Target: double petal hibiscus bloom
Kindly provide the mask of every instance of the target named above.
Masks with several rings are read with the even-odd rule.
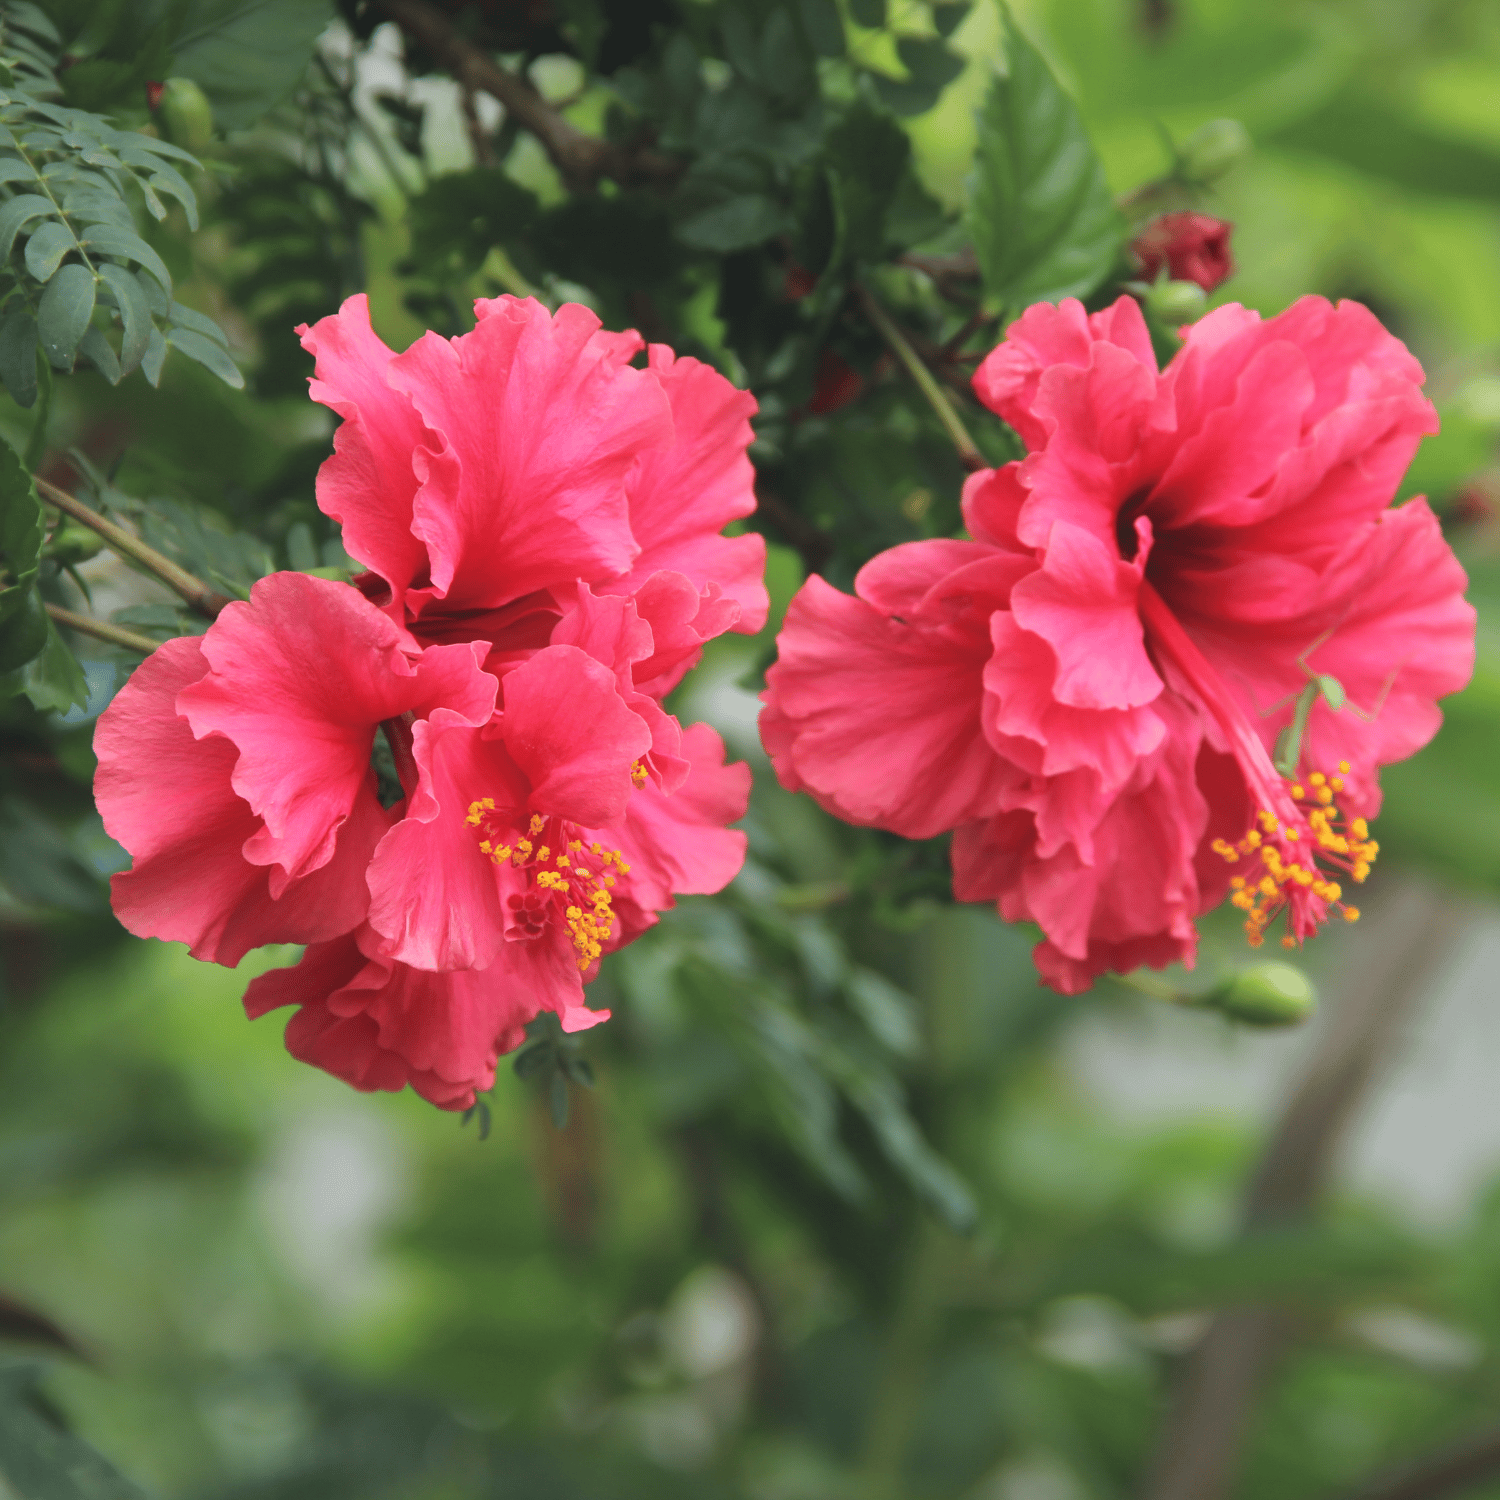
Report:
[[[116,913],[134,933],[187,942],[194,957],[232,965],[255,945],[307,943],[301,963],[254,979],[245,998],[250,1015],[293,1004],[289,1050],[364,1089],[413,1088],[443,1108],[466,1108],[542,1008],[572,1031],[606,1018],[582,998],[603,954],[640,934],[679,893],[718,891],[741,866],[745,836],[726,827],[744,813],[750,776],[706,725],[683,728],[660,705],[714,635],[762,628],[767,612],[761,538],[718,534],[755,507],[747,449],[754,401],[711,369],[656,345],[638,369],[639,336],[605,333],[588,309],[509,298],[478,302],[475,331],[450,341],[431,333],[397,356],[372,333],[362,296],[302,334],[317,363],[311,393],[344,418],[317,484],[319,506],[342,525],[345,548],[369,570],[351,586],[291,572],[266,577],[201,637],[170,640],[142,665],[99,722],[96,797],[107,828],[135,857],[112,889]],[[371,753],[378,734],[388,743],[401,788],[383,800]]]
[[[812,577],[793,601],[770,675],[761,730],[780,779],[846,819],[922,839],[952,829],[955,895],[996,902],[1003,917],[1041,925],[1036,965],[1048,985],[1076,993],[1104,971],[1193,960],[1196,916],[1229,896],[1244,912],[1252,943],[1284,917],[1284,943],[1297,944],[1330,916],[1358,917],[1344,887],[1362,880],[1376,851],[1367,824],[1379,809],[1378,767],[1419,750],[1441,722],[1435,699],[1462,688],[1472,672],[1475,613],[1462,597],[1467,581],[1424,500],[1388,507],[1420,439],[1438,427],[1416,361],[1362,306],[1308,297],[1268,322],[1237,305],[1218,309],[1187,331],[1184,349],[1160,372],[1138,307],[1128,297],[1090,318],[1076,301],[1031,307],[976,372],[977,395],[1021,435],[1029,457],[970,477],[962,502],[970,539],[913,542],[879,555],[858,574],[853,598]],[[1291,767],[1274,746],[1317,677],[1343,689],[1313,703]]]

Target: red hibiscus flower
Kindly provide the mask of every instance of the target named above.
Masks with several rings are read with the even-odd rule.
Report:
[[[1388,507],[1421,436],[1437,429],[1417,361],[1361,306],[1308,297],[1270,321],[1232,305],[1195,324],[1175,360],[1159,373],[1138,307],[1127,297],[1090,319],[1076,301],[1032,307],[975,374],[975,390],[1026,442],[1029,458],[969,478],[963,508],[972,540],[911,543],[878,556],[857,576],[853,599],[811,578],[788,610],[761,728],[781,781],[849,820],[921,838],[952,828],[956,894],[1043,927],[1035,958],[1044,981],[1065,993],[1084,989],[1100,972],[1193,959],[1196,916],[1231,894],[1255,943],[1283,916],[1286,942],[1298,943],[1331,915],[1357,916],[1344,887],[1362,880],[1376,851],[1366,823],[1379,810],[1378,766],[1413,754],[1439,727],[1436,699],[1465,685],[1473,666],[1474,612],[1461,596],[1467,582],[1424,500]],[[1314,702],[1288,778],[1271,759],[1312,673],[1336,679],[1349,708]]]
[[[1213,217],[1193,212],[1180,212],[1162,216],[1150,222],[1133,240],[1131,248],[1139,261],[1143,279],[1154,280],[1164,265],[1171,280],[1193,281],[1206,292],[1211,292],[1231,275],[1235,269],[1230,247],[1233,224]]]

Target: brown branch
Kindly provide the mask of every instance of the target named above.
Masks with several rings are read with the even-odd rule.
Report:
[[[1460,1441],[1379,1476],[1345,1496],[1345,1500],[1435,1500],[1439,1497],[1462,1491],[1500,1474],[1500,1429],[1492,1429]]]
[[[58,624],[105,642],[137,652],[144,656],[149,655],[157,649],[161,642],[150,637],[93,617],[79,614],[48,602],[45,607],[47,613]]]
[[[1373,930],[1351,967],[1342,998],[1284,1108],[1247,1193],[1243,1220],[1247,1232],[1307,1218],[1326,1184],[1336,1152],[1370,1082],[1465,920],[1453,897],[1415,879],[1386,879],[1383,894],[1364,922]],[[1150,1500],[1220,1500],[1229,1487],[1243,1431],[1261,1383],[1296,1334],[1295,1320],[1284,1310],[1260,1305],[1220,1311],[1190,1358],[1161,1434],[1146,1494]]]
[[[626,186],[641,183],[672,184],[686,167],[684,161],[648,147],[629,148],[583,133],[537,91],[527,79],[500,66],[479,47],[464,37],[444,14],[426,0],[381,0],[382,8],[408,38],[425,48],[453,77],[463,91],[484,91],[496,99],[519,125],[537,138],[569,188],[587,190],[606,177]]]
[[[113,551],[139,564],[179,595],[188,605],[205,618],[214,619],[230,600],[227,596],[214,590],[130,532],[103,517],[70,494],[38,476],[34,476],[36,488],[46,502],[97,533]],[[153,642],[150,649],[154,650],[158,642]]]

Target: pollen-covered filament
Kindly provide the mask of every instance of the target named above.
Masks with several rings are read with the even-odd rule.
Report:
[[[1217,838],[1210,847],[1231,864],[1249,861],[1247,873],[1233,877],[1231,903],[1246,913],[1245,928],[1251,946],[1260,947],[1268,924],[1285,909],[1288,929],[1282,940],[1283,947],[1295,947],[1335,911],[1347,921],[1359,920],[1359,909],[1344,902],[1339,875],[1357,884],[1364,881],[1378,853],[1378,844],[1370,838],[1364,818],[1346,821],[1334,801],[1350,768],[1347,762],[1339,762],[1340,775],[1329,777],[1318,771],[1289,788],[1296,819],[1287,819],[1262,808],[1252,829],[1236,844]]]
[[[465,822],[478,831],[480,851],[496,863],[526,870],[530,878],[526,892],[509,896],[510,916],[529,938],[541,936],[549,920],[557,917],[569,932],[579,968],[586,969],[598,959],[613,930],[612,892],[617,878],[630,872],[619,852],[576,837],[578,830],[563,819],[532,814],[522,830],[514,823],[515,813],[498,811],[494,799],[484,798],[470,803]]]

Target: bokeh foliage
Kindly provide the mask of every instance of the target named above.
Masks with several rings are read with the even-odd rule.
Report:
[[[248,1026],[235,1002],[261,954],[232,975],[126,937],[111,923],[101,880],[120,859],[87,798],[91,725],[136,659],[48,624],[42,603],[93,612],[158,639],[207,624],[36,506],[20,462],[0,466],[11,696],[0,710],[0,1333],[18,1361],[0,1381],[0,1470],[26,1496],[1113,1500],[1139,1493],[1182,1354],[1208,1310],[1259,1299],[1288,1310],[1300,1342],[1259,1401],[1235,1492],[1259,1500],[1330,1495],[1397,1459],[1479,1426],[1500,1395],[1500,1207],[1492,1194],[1449,1233],[1409,1224],[1398,1206],[1339,1198],[1306,1220],[1239,1237],[1240,1191],[1258,1147],[1254,1129],[1212,1118],[1126,1127],[1089,1100],[1068,1069],[1071,1028],[1130,1002],[1115,986],[1066,1002],[1036,987],[1025,953],[1030,937],[947,903],[943,845],[846,828],[776,787],[753,741],[746,692],[770,657],[775,630],[715,644],[676,707],[716,720],[757,769],[747,870],[722,899],[690,901],[604,969],[592,1001],[616,1012],[580,1044],[539,1028],[487,1103],[488,1140],[410,1097],[365,1099],[289,1060],[272,1019]],[[195,364],[193,340],[160,331],[159,387],[108,381],[130,310],[100,306],[78,347],[98,368],[34,363],[50,408],[11,383],[0,325],[0,431],[29,466],[131,526],[206,583],[232,595],[277,566],[344,573],[349,560],[313,502],[312,479],[332,428],[302,392],[308,365],[290,330],[366,289],[383,336],[400,347],[426,328],[470,327],[469,303],[503,291],[590,302],[611,327],[637,326],[755,391],[761,512],[777,614],[810,568],[845,586],[872,553],[901,541],[953,533],[964,471],[952,441],[865,310],[870,297],[941,380],[983,456],[1016,452],[1012,435],[963,393],[973,360],[998,334],[997,315],[1037,295],[1099,302],[1131,275],[1119,201],[1173,170],[1170,144],[1223,115],[1242,120],[1256,144],[1230,175],[1188,195],[1235,224],[1238,273],[1217,295],[1272,313],[1303,294],[1360,297],[1409,342],[1427,367],[1444,432],[1423,446],[1406,493],[1425,491],[1445,517],[1481,612],[1480,668],[1434,746],[1387,777],[1386,859],[1492,894],[1500,886],[1500,22],[1483,0],[562,0],[428,5],[445,33],[521,74],[576,128],[609,149],[564,171],[514,112],[496,122],[452,85],[455,53],[354,0],[329,13],[302,0],[48,1],[59,109],[86,111],[185,174],[162,219],[123,176],[116,186],[141,247],[115,256],[134,285],[159,261],[173,298],[154,316],[228,355]],[[212,127],[148,110],[147,83],[184,78],[211,110]],[[1231,924],[1209,924],[1200,988],[1241,961]],[[48,257],[13,249],[16,296],[41,297]],[[0,5],[34,42],[28,7]]]

